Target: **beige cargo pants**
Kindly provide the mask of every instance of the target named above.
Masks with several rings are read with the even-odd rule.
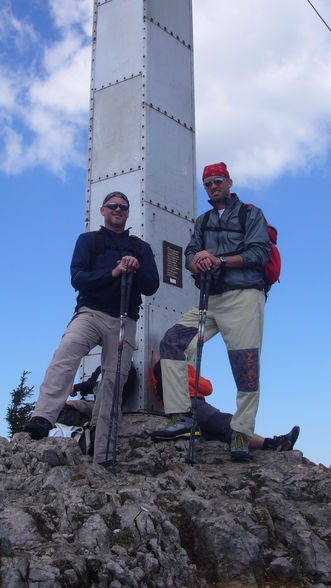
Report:
[[[91,351],[97,344],[102,346],[101,366],[102,370],[101,399],[96,431],[94,455],[94,461],[98,463],[105,461],[106,448],[109,428],[109,419],[111,410],[118,355],[119,328],[120,324],[119,318],[115,318],[105,313],[82,307],[77,314],[69,324],[53,357],[40,388],[40,394],[32,416],[40,416],[48,419],[53,426],[60,411],[63,407],[70,391],[81,359]],[[126,318],[125,337],[121,359],[119,408],[121,405],[121,399],[123,387],[128,375],[135,343],[136,321]]]
[[[250,437],[254,434],[255,421],[259,400],[259,386],[260,356],[262,341],[265,298],[264,292],[254,289],[245,289],[232,291],[217,295],[210,295],[206,322],[204,340],[207,341],[217,334],[221,334],[226,345],[233,375],[237,386],[237,409],[231,421],[231,428]],[[162,375],[164,407],[167,414],[187,412],[192,408],[188,390],[188,376],[187,363],[195,352],[197,344],[198,320],[198,306],[194,306],[192,310],[184,314],[177,324],[167,331],[160,344],[160,352]],[[208,348],[204,348],[204,353],[208,352]]]

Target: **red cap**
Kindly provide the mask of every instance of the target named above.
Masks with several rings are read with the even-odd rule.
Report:
[[[226,164],[222,162],[218,163],[212,164],[205,166],[203,173],[202,180],[204,181],[206,178],[216,176],[230,178],[229,172],[228,172]]]

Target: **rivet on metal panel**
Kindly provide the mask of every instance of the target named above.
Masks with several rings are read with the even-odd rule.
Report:
[[[124,170],[122,170],[121,173],[124,174]]]
[[[126,77],[124,76],[123,80],[126,80]]]
[[[130,171],[134,170],[132,169],[134,168],[130,167]]]
[[[189,44],[188,43],[188,48],[191,49],[191,45]]]
[[[177,119],[177,122],[180,123],[180,119]]]
[[[141,167],[142,166],[138,165],[138,169],[141,169]]]
[[[171,118],[174,119],[174,116],[172,114]]]
[[[166,30],[167,32],[167,27],[166,26],[163,27],[165,32]]]
[[[154,20],[151,16],[150,21],[153,22],[154,22]]]
[[[160,107],[157,107],[157,110],[160,111]]]
[[[160,203],[158,201],[157,206],[160,207]]]
[[[165,109],[164,114],[167,115],[167,111]]]
[[[115,172],[112,174],[115,176],[118,174]]]
[[[176,37],[178,41],[180,39],[178,35]]]
[[[185,128],[186,126],[187,128],[187,124],[185,123],[183,123]]]
[[[120,81],[117,79],[116,82],[117,83]]]
[[[150,107],[154,108],[153,107],[153,103],[150,103]]]
[[[157,26],[160,27],[160,23],[158,22],[157,21]]]
[[[172,32],[170,32],[170,35],[173,36],[175,34]]]

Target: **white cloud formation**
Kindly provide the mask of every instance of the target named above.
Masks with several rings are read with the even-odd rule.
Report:
[[[30,25],[20,28],[21,39],[26,38],[28,30],[30,42],[38,40],[34,47],[36,52],[31,55],[29,68],[17,67],[16,71],[7,65],[0,70],[0,81],[5,80],[4,86],[8,99],[4,105],[5,98],[0,103],[4,108],[2,117],[4,129],[2,140],[4,147],[0,161],[0,168],[7,173],[19,173],[30,167],[43,166],[55,173],[64,176],[67,165],[86,166],[87,154],[87,146],[82,144],[82,135],[86,130],[88,122],[89,85],[90,71],[90,48],[91,16],[92,6],[90,0],[72,0],[60,1],[50,0],[50,14],[52,15],[58,38],[51,43],[48,39],[40,40]],[[19,31],[17,20],[7,8],[6,13],[7,24],[6,35]],[[40,63],[36,65],[37,53],[41,55]]]
[[[331,114],[331,71],[329,66],[331,54],[330,34],[307,3],[296,0],[249,0],[238,0],[234,2],[215,0],[193,0],[195,40],[195,74],[197,153],[197,162],[199,175],[205,163],[226,160],[237,183],[247,184],[270,181],[285,172],[297,172],[308,169],[325,158],[330,144]],[[321,13],[331,16],[330,5],[324,0],[318,2]]]
[[[202,0],[193,0],[194,29],[197,159],[198,175],[206,162],[226,160],[236,183],[249,185],[270,181],[287,171],[296,173],[323,162],[330,145],[331,107],[330,34],[306,1],[297,0]],[[10,173],[17,173],[29,167],[39,165],[61,175],[69,164],[86,166],[86,145],[81,144],[82,135],[87,129],[90,67],[90,40],[93,0],[47,0],[56,35],[45,39],[27,21],[21,22],[11,13],[8,0],[0,13],[0,37],[12,40],[18,52],[29,43],[35,50],[28,68],[18,58],[15,68],[5,64],[0,71],[1,96],[0,101],[4,148],[0,161],[0,169]],[[331,10],[329,0],[318,0],[318,8],[325,18],[331,20]]]

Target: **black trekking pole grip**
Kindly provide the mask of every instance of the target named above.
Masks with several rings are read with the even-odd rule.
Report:
[[[127,274],[127,283],[125,301],[125,306],[124,310],[126,316],[127,315],[130,301],[132,288],[133,282],[134,274],[135,273],[131,272]]]
[[[125,312],[126,297],[127,283],[127,275],[124,271],[121,274],[121,284],[120,291],[121,289],[120,304],[120,315],[123,316]]]
[[[204,297],[206,286],[206,272],[204,271],[203,270],[200,274],[200,287],[199,306],[199,311],[202,311],[204,306]]]

